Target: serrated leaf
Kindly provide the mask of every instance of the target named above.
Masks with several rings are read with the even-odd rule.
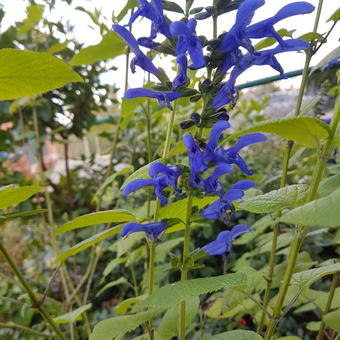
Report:
[[[126,46],[123,40],[114,32],[110,31],[104,35],[100,43],[99,44],[86,47],[80,50],[79,53],[73,56],[70,62],[71,65],[76,66],[81,65],[92,64],[98,61],[103,60],[114,58],[120,55],[125,53],[125,48]]]
[[[340,201],[340,188],[329,195],[325,197],[315,200],[304,205],[296,208],[288,212],[280,217],[280,221],[288,223],[304,225],[305,226],[333,227],[340,226],[340,217],[339,213]]]
[[[234,331],[229,331],[215,335],[209,336],[205,339],[208,340],[262,340],[263,338],[255,332],[246,330],[232,330]]]
[[[78,308],[73,311],[59,316],[53,319],[55,323],[73,323],[81,319],[81,315],[92,307],[92,303],[85,305]]]
[[[64,232],[85,227],[92,225],[95,225],[107,223],[120,223],[133,221],[135,220],[135,216],[129,212],[125,210],[119,209],[115,209],[117,210],[101,211],[92,213],[78,217],[66,223],[59,227],[56,231],[56,236]]]
[[[333,274],[340,271],[340,263],[330,265],[312,269],[306,271],[295,273],[292,278],[291,284],[296,285],[302,288],[307,288],[315,282],[322,278],[324,276],[328,275]]]
[[[156,336],[157,340],[170,340],[178,334],[179,307],[175,306],[169,310],[164,314],[157,330]],[[198,312],[199,306],[199,302],[200,302],[198,297],[194,297],[185,300],[186,304],[185,317],[185,324],[186,328],[191,324],[195,317]]]
[[[130,175],[124,182],[121,188],[122,191],[128,183],[136,179],[145,179],[149,178],[148,170],[151,164],[155,163],[156,162],[162,162],[162,159],[160,158],[140,168]]]
[[[181,281],[161,287],[153,293],[153,294],[140,304],[140,307],[157,308],[163,310],[168,309],[177,305],[182,301],[188,298],[208,293],[228,287],[244,287],[247,283],[247,277],[245,273],[232,273],[213,277],[194,279],[185,281]]]
[[[72,70],[70,66],[59,59],[47,53],[42,53],[23,50],[3,49],[0,52],[0,100],[9,100],[26,96],[31,96],[46,92],[61,87],[70,82],[82,82],[83,80],[77,73]]]
[[[256,124],[249,128],[237,132],[228,137],[224,142],[228,141],[231,139],[253,132],[263,132],[272,133],[286,139],[291,140],[304,146],[313,148],[318,146],[317,139],[325,139],[329,137],[330,127],[319,119],[312,117],[295,117],[293,118],[286,118],[278,120],[266,121]]]
[[[21,212],[8,214],[1,215],[0,218],[0,224],[13,219],[26,217],[33,216],[39,214],[44,213],[48,211],[47,209],[37,209],[33,210]]]
[[[340,333],[340,321],[339,323],[340,317],[340,310],[335,310],[337,311],[330,312],[323,316],[323,319],[326,325],[335,331]]]
[[[19,187],[12,185],[10,185],[5,187],[0,188],[0,209],[5,209],[27,200],[29,198],[35,194],[43,190],[45,188],[41,186],[31,185],[33,186],[23,186]]]
[[[327,22],[332,21],[334,21],[335,22],[340,20],[340,8],[338,8],[329,18],[327,21]]]
[[[296,185],[292,185],[261,195],[247,199],[242,202],[238,204],[238,208],[252,212],[257,213],[269,213],[279,211],[285,208],[292,208],[302,203],[306,197],[309,188],[308,185],[302,184],[298,184]]]
[[[123,225],[119,225],[114,227],[96,234],[95,234],[89,238],[86,239],[79,243],[78,243],[71,248],[64,252],[58,256],[58,261],[61,262],[65,261],[68,257],[75,255],[81,251],[90,247],[94,245],[107,238],[120,233]]]

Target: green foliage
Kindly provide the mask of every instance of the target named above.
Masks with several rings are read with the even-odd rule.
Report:
[[[274,212],[279,211],[285,208],[292,208],[298,206],[303,203],[306,197],[308,190],[308,185],[302,184],[298,184],[296,185],[292,185],[276,190],[270,192],[265,194],[246,199],[237,206],[240,208],[251,212],[258,213],[270,213]]]
[[[74,66],[92,64],[96,62],[101,60],[105,60],[117,57],[125,52],[125,44],[123,40],[114,32],[107,32],[102,38],[101,42],[96,45],[90,46],[84,48],[77,54],[72,57],[70,64]]]
[[[89,304],[82,306],[70,312],[59,316],[53,319],[57,323],[71,323],[71,324],[81,319],[81,315],[92,307],[92,304]]]
[[[232,330],[234,331],[230,331],[222,333],[207,337],[207,340],[261,340],[262,338],[261,336],[256,333],[252,331],[244,330]]]
[[[258,51],[271,46],[275,44],[277,42],[275,38],[266,38],[262,40],[255,45],[255,50],[257,50]],[[282,37],[292,37],[292,33],[295,31],[289,31],[285,29],[281,29],[276,32]]]
[[[83,82],[82,78],[65,63],[61,60],[49,54],[29,51],[9,49],[2,49],[0,52],[0,77],[1,81],[0,88],[0,100],[8,100],[26,96],[32,96],[61,87],[70,82]]]
[[[86,227],[92,225],[97,225],[107,223],[118,223],[134,221],[135,220],[135,216],[129,212],[121,209],[116,209],[118,210],[104,211],[96,212],[78,217],[77,218],[66,223],[58,228],[56,232],[56,235],[72,230]]]
[[[338,8],[329,18],[327,21],[327,22],[332,21],[336,22],[340,20],[340,8]]]
[[[18,27],[17,34],[20,36],[27,34],[30,30],[36,26],[42,18],[44,7],[41,5],[32,5],[28,7],[27,8],[27,18],[23,21],[22,25]]]
[[[319,119],[312,117],[295,117],[293,118],[288,118],[272,121],[266,121],[255,124],[251,127],[237,132],[228,137],[224,142],[248,133],[257,132],[263,132],[272,133],[289,140],[291,140],[304,146],[314,148],[318,146],[318,139],[325,139],[329,137],[329,126]]]
[[[49,210],[45,209],[35,209],[33,210],[20,212],[16,213],[12,213],[0,215],[0,224],[1,224],[13,219],[27,217],[36,215],[47,212]]]
[[[308,226],[329,227],[336,227],[340,226],[340,223],[338,207],[340,206],[340,188],[327,196],[313,201],[292,210],[280,217],[280,221]]]
[[[336,310],[336,311],[331,312],[324,315],[323,319],[326,325],[335,331],[339,333],[340,331],[340,326],[339,322],[340,316],[340,310]]]
[[[9,207],[17,205],[17,204],[27,200],[29,198],[35,194],[43,190],[45,188],[41,186],[23,186],[19,187],[12,185],[10,185],[0,188],[0,209],[5,209]]]

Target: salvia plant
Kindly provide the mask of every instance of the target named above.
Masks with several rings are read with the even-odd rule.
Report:
[[[104,170],[103,183],[94,195],[94,208],[90,214],[77,213],[77,217],[72,220],[72,206],[68,206],[69,221],[51,231],[51,245],[59,263],[57,267],[66,293],[66,311],[55,316],[45,306],[46,294],[41,298],[21,272],[4,243],[0,242],[0,251],[14,273],[30,304],[41,316],[53,334],[34,331],[36,336],[46,335],[64,340],[81,338],[93,340],[134,339],[166,340],[175,339],[223,339],[268,340],[278,338],[278,334],[293,335],[279,339],[300,339],[301,333],[281,330],[298,303],[314,303],[321,310],[318,320],[313,319],[317,339],[339,339],[337,320],[340,316],[338,285],[340,265],[334,254],[322,262],[306,260],[302,247],[313,235],[322,233],[322,227],[339,242],[339,233],[332,230],[340,224],[339,209],[340,205],[339,176],[335,150],[339,144],[340,99],[338,85],[325,88],[312,108],[320,107],[320,98],[326,96],[334,98],[333,116],[325,119],[322,114],[306,116],[302,101],[310,74],[311,59],[325,42],[339,18],[339,10],[329,19],[335,23],[326,35],[318,34],[318,26],[324,1],[320,0],[317,9],[307,1],[290,2],[262,21],[254,22],[253,17],[265,4],[265,0],[214,0],[210,7],[193,7],[195,0],[185,0],[185,9],[174,2],[158,0],[138,0],[138,5],[129,0],[120,18],[114,17],[113,31],[105,30],[97,17],[91,17],[105,35],[114,56],[125,53],[127,69],[120,116],[116,119],[108,167]],[[288,77],[277,58],[280,53],[292,59],[296,53],[304,53],[305,61],[300,88],[294,113],[282,119],[256,122],[234,132],[244,108],[237,80],[242,73],[250,73],[253,66],[270,66],[282,80]],[[30,112],[33,116],[37,157],[42,165],[40,182],[45,185],[51,184],[44,172],[37,110],[40,106],[37,95],[72,82],[81,82],[82,78],[60,59],[38,52],[0,49],[0,61],[11,63],[31,63],[37,67],[47,65],[45,70],[55,82],[16,87],[10,81],[0,86],[0,99],[9,100],[29,95]],[[108,319],[102,314],[94,320],[89,319],[89,312],[95,303],[88,303],[89,296],[98,296],[93,280],[103,255],[103,240],[118,233],[119,239],[108,248],[117,254],[106,267],[100,284],[117,267],[123,263],[131,282],[121,277],[105,286],[103,290],[125,284],[133,289],[134,295],[118,304]],[[139,151],[147,161],[136,171],[114,172],[115,161],[118,157],[119,141],[130,138],[128,124],[133,115],[141,114],[138,107],[145,113],[146,122],[136,134],[147,133],[146,149]],[[272,134],[283,137],[282,167],[270,188],[276,189],[263,194],[257,187],[261,183],[260,163],[263,152],[271,142]],[[36,185],[19,187],[10,185],[0,189],[0,209],[5,209],[25,200],[44,188]],[[298,20],[301,15],[314,16],[313,31],[299,38],[293,38],[292,33],[275,29],[277,24],[292,16]],[[105,225],[104,228],[68,248],[59,245],[63,233],[93,225]],[[91,246],[90,258],[84,260],[87,269],[82,279],[75,283],[69,273],[68,258]],[[106,210],[102,208],[106,193],[117,176],[129,174],[108,206],[122,209]],[[128,88],[128,72],[146,72],[145,87]],[[330,275],[330,284],[321,304],[311,285]],[[156,64],[159,53],[172,61],[177,75],[170,79],[165,71]],[[213,37],[197,36],[198,26],[210,18],[213,25]],[[47,189],[42,201],[48,209],[47,225],[55,227],[50,193]],[[218,227],[218,234],[208,233],[209,239],[203,243],[195,242],[199,228]],[[236,11],[235,20],[227,32],[218,21],[220,15]],[[292,167],[299,157],[312,159],[313,166],[304,171]],[[218,321],[238,314],[242,315],[239,323],[208,323],[209,316]],[[141,19],[150,24],[150,35],[138,36],[138,24]],[[261,266],[250,265],[265,247],[268,254]],[[239,217],[242,212],[265,214],[256,221]],[[334,69],[338,55],[333,52],[323,67]],[[4,210],[3,221],[29,215],[9,214]],[[206,269],[212,263],[219,265],[218,276]],[[172,22],[166,15],[167,11],[175,12],[180,20]],[[68,200],[74,194],[70,188],[71,177],[66,177]],[[248,242],[255,242],[255,250],[241,252]],[[152,119],[158,120],[158,136],[152,133]],[[78,65],[74,58],[81,58],[86,48],[70,59],[71,64]],[[82,319],[82,329],[75,335],[75,322]],[[9,79],[13,76],[1,66],[0,73]],[[58,324],[70,323],[69,333]],[[159,264],[166,255],[171,259],[164,265]],[[168,284],[163,284],[164,272],[168,273]],[[172,238],[174,231],[183,234],[177,239]],[[28,213],[34,215],[46,212],[39,210]],[[253,162],[248,162],[250,149]],[[270,226],[270,233],[261,235]],[[79,69],[86,82],[87,75]],[[260,48],[257,39],[263,39]]]

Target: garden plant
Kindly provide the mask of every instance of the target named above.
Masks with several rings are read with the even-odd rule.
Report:
[[[312,61],[327,45],[327,41],[336,31],[340,9],[330,15],[328,32],[319,32],[320,19],[330,0],[277,2],[277,10],[261,21],[253,19],[271,0],[214,0],[200,8],[194,1],[128,0],[118,14],[112,13],[111,26],[105,25],[110,14],[77,6],[74,11],[86,16],[102,37],[101,43],[85,47],[76,40],[72,23],[53,22],[47,15],[58,7],[59,1],[33,1],[27,6],[27,18],[0,32],[0,339],[110,340],[114,339],[165,340],[177,339],[218,340],[271,340],[340,339],[340,261],[340,160],[338,150],[340,143],[340,48],[333,49],[317,64]],[[280,91],[274,82],[301,74],[301,82],[295,97],[293,110],[277,116],[269,104],[271,96]],[[273,68],[275,76],[240,85],[238,77],[264,67]],[[294,30],[280,29],[290,17],[299,20],[300,16],[309,17],[305,34],[296,37]],[[279,57],[292,58],[299,53],[305,55],[301,71],[285,73]],[[103,74],[118,74],[122,69],[125,74],[123,90],[106,83]],[[62,156],[62,170],[57,174],[48,151],[54,145]],[[130,78],[132,73],[143,74],[144,86],[135,88]],[[212,36],[198,35],[199,25],[211,24]],[[139,34],[141,22],[148,27],[147,37]],[[0,6],[0,21],[7,14]],[[72,7],[72,0],[62,5]],[[228,30],[223,24],[229,19]]]

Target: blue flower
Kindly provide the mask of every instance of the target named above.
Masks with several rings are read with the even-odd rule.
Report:
[[[227,211],[231,213],[234,211],[234,207],[233,202],[240,200],[244,195],[244,190],[249,188],[255,186],[255,182],[248,180],[241,180],[232,186],[222,197],[215,201],[203,210],[200,215],[205,218],[210,219],[220,219],[226,222],[228,221],[228,215]]]
[[[219,180],[219,178],[223,175],[228,174],[232,174],[233,172],[233,168],[231,165],[227,164],[219,164],[221,165],[217,165],[213,171],[212,175],[208,177],[209,178],[203,180],[203,188],[206,193],[211,194],[219,195],[219,196],[223,194],[223,189],[222,185]]]
[[[207,168],[206,162],[204,161],[202,152],[195,142],[194,137],[190,134],[186,134],[183,139],[185,147],[187,148],[188,152],[188,156],[191,168],[191,171],[195,173],[199,173],[205,171]]]
[[[187,82],[187,66],[188,68],[187,61],[187,56],[186,58],[185,54],[179,54],[176,59],[177,60],[178,68],[178,74],[173,81],[172,84],[173,89],[176,90],[178,87],[185,86]]]
[[[225,34],[217,49],[227,54],[226,55],[223,63],[219,71],[222,73],[224,73],[231,67],[236,64],[237,60],[240,58],[241,54],[239,47],[244,47],[249,53],[253,53],[254,49],[251,44],[250,39],[246,36],[245,32],[246,28],[250,23],[253,17],[256,10],[264,4],[264,0],[246,0],[241,3],[238,9],[235,23],[227,34]]]
[[[183,54],[188,51],[191,59],[192,63],[189,67],[193,69],[197,69],[205,66],[205,60],[203,54],[202,43],[200,39],[194,34],[197,23],[196,19],[190,19],[187,24],[181,21],[173,22],[170,26],[171,35],[179,37],[176,50],[177,55]]]
[[[144,17],[152,21],[151,31],[150,36],[151,40],[155,38],[158,32],[159,32],[168,38],[171,38],[171,34],[170,31],[169,26],[164,16],[163,11],[162,0],[154,0],[150,3],[146,0],[139,0],[140,6],[135,13],[133,13],[127,25],[124,26],[129,26],[140,16]]]
[[[122,237],[126,236],[132,233],[139,232],[145,232],[147,238],[151,240],[157,240],[160,238],[158,237],[166,228],[166,223],[164,222],[158,222],[143,224],[136,223],[134,222],[130,222],[123,226],[121,233]]]
[[[219,233],[215,241],[209,243],[205,246],[203,248],[207,253],[213,256],[220,255],[222,255],[231,251],[231,245],[232,241],[242,234],[250,231],[251,230],[248,226],[241,224],[239,224],[235,226],[229,231],[223,231]]]
[[[280,45],[272,49],[265,50],[257,53],[258,54],[247,54],[241,57],[238,61],[236,65],[231,72],[229,79],[218,92],[213,100],[212,107],[217,108],[227,104],[232,101],[237,93],[237,90],[235,86],[236,81],[239,75],[243,73],[246,70],[255,65],[268,65],[279,72],[282,78],[285,78],[284,72],[281,66],[275,56],[275,54],[292,51],[296,51],[303,50],[309,48],[309,44],[305,41],[300,39],[290,39],[285,41],[284,42],[284,46]]]
[[[152,62],[140,49],[136,40],[132,34],[124,27],[117,24],[114,24],[112,27],[113,31],[120,35],[122,39],[124,39],[136,56],[131,60],[130,66],[133,73],[135,72],[135,65],[137,65],[147,72],[151,73],[155,75],[159,74],[159,70]]]
[[[246,30],[246,34],[248,38],[254,38],[273,37],[278,41],[281,46],[285,46],[285,43],[281,36],[275,31],[274,26],[276,23],[286,18],[297,15],[311,13],[315,8],[314,6],[307,2],[300,1],[302,2],[295,2],[287,5],[282,8],[272,17],[262,21],[250,26]]]
[[[166,197],[163,195],[163,191],[167,186],[172,188],[180,194],[181,190],[177,188],[177,180],[181,173],[181,169],[175,166],[167,166],[160,162],[155,162],[150,165],[149,170],[150,179],[137,179],[130,182],[126,185],[123,191],[123,195],[126,196],[135,191],[141,188],[149,186],[153,186],[156,195],[160,201],[163,206],[167,203]]]
[[[157,99],[160,105],[167,107],[170,109],[172,109],[170,102],[179,98],[181,95],[179,92],[175,91],[156,91],[148,89],[142,88],[134,88],[132,89],[128,89],[125,93],[124,97],[129,99],[133,98],[142,97],[154,98]]]

